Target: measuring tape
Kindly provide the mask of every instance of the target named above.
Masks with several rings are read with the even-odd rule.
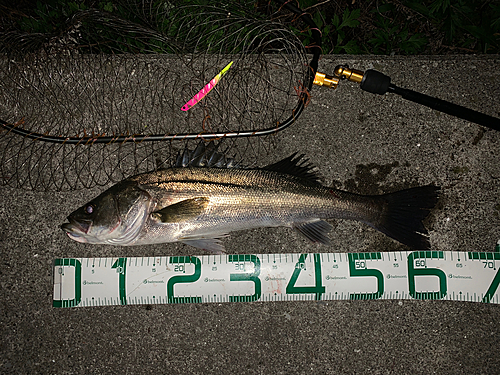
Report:
[[[271,301],[401,299],[467,301],[471,302],[500,303],[500,253],[498,244],[495,253],[475,252],[428,251],[349,253],[268,254],[143,257],[117,258],[69,258],[55,259],[53,307],[75,307],[144,304]]]

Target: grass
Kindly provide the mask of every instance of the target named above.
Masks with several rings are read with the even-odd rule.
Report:
[[[323,53],[348,54],[403,55],[429,54],[433,55],[460,54],[500,54],[500,2],[479,0],[337,0],[298,0],[300,7],[311,14],[322,33]],[[31,0],[20,0],[13,5],[0,6],[0,32],[15,29],[33,33],[51,32],[60,28],[66,19],[76,12],[93,7],[124,16],[123,10],[112,1],[87,0],[71,2],[60,0],[35,1]],[[311,43],[309,34],[296,30],[305,45]],[[260,3],[265,0],[256,0]]]
[[[373,0],[369,1],[351,0],[329,0],[325,1],[299,0],[301,8],[311,13],[323,32],[323,53],[334,53],[400,55],[431,54],[444,55],[452,53],[500,54],[500,2],[479,0]]]

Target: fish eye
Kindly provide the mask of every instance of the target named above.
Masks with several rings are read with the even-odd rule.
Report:
[[[95,209],[95,206],[93,204],[89,204],[84,208],[84,212],[89,215],[93,213]]]

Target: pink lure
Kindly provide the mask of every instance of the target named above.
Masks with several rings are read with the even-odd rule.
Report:
[[[180,109],[183,111],[187,111],[205,97],[215,86],[219,82],[223,75],[225,75],[233,63],[232,61],[219,73],[201,90]]]

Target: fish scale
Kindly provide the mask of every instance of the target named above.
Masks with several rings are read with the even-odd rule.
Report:
[[[428,249],[430,245],[427,236],[427,230],[422,222],[437,202],[439,188],[429,185],[378,196],[364,196],[322,186],[313,166],[303,159],[303,155],[294,154],[280,161],[262,168],[248,169],[238,167],[234,160],[218,153],[216,145],[207,146],[201,142],[194,151],[186,150],[178,156],[176,164],[171,168],[133,176],[118,183],[68,217],[69,223],[61,225],[71,239],[81,242],[118,244],[123,246],[175,242],[180,242],[214,252],[224,252],[224,247],[220,239],[235,231],[264,227],[284,226],[293,228],[313,242],[329,244],[328,233],[333,227],[323,220],[333,219],[347,219],[361,221],[414,249]]]
[[[209,227],[213,235],[223,235],[232,231],[266,226],[270,227],[283,225],[290,226],[296,222],[300,223],[319,220],[319,218],[346,217],[345,211],[350,208],[344,202],[353,202],[355,195],[350,199],[339,200],[340,193],[333,195],[330,189],[319,186],[304,186],[298,178],[264,170],[210,169],[199,168],[187,170],[167,170],[151,179],[148,175],[132,178],[158,202],[157,206],[171,205],[183,200],[207,195],[211,201],[205,212],[195,219],[193,224],[185,223],[186,227],[192,228],[191,232]],[[156,235],[162,235],[159,231]]]
[[[340,196],[331,194],[332,190],[319,186],[315,187],[303,186],[298,179],[294,179],[290,176],[262,170],[210,169],[197,168],[197,170],[165,170],[158,179],[143,175],[130,179],[139,183],[141,188],[147,190],[159,203],[167,201],[171,204],[184,199],[202,195],[214,195],[214,200],[218,199],[220,203],[231,204],[231,197],[236,197],[239,202],[244,201],[244,205],[235,206],[236,209],[248,211],[250,205],[256,208],[267,206],[263,209],[289,209],[298,208],[302,210],[307,208],[324,209],[321,215],[325,215],[326,211],[330,212],[333,203]],[[174,195],[176,200],[170,200]],[[316,199],[314,202],[308,198]],[[157,183],[159,188],[154,188]],[[304,190],[298,191],[298,187]]]

